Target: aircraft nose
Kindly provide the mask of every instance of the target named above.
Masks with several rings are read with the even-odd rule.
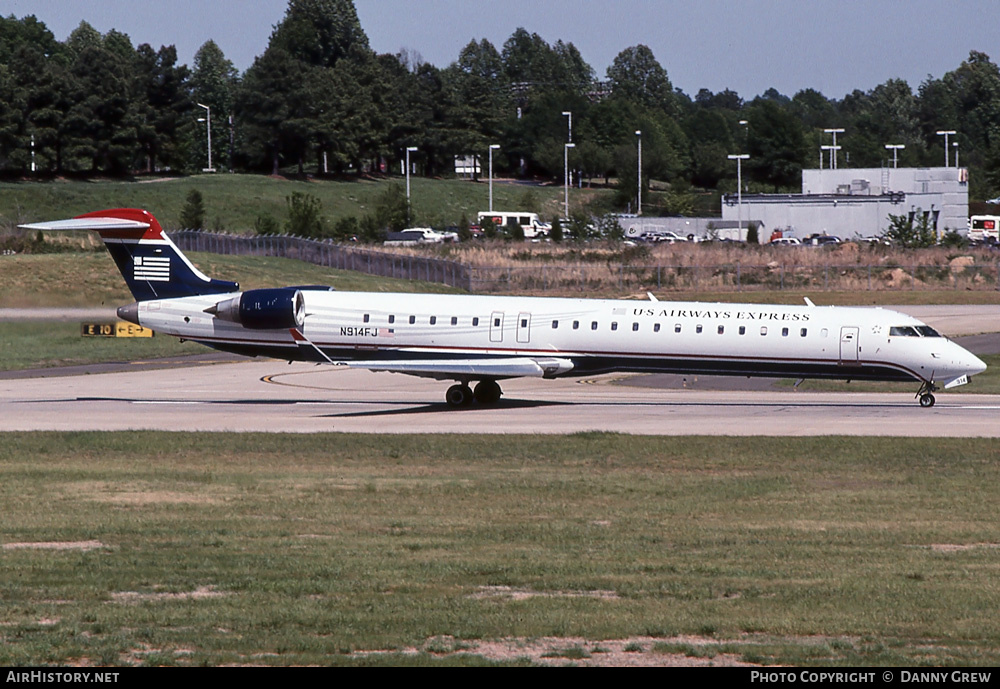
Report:
[[[967,359],[966,364],[969,375],[975,375],[983,372],[987,369],[987,365],[975,355],[966,351]]]
[[[981,359],[971,352],[956,344],[952,343],[955,347],[955,351],[951,358],[954,366],[960,373],[968,375],[975,375],[986,370],[987,366]]]

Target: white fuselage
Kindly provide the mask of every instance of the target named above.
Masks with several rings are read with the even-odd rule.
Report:
[[[611,371],[654,371],[733,375],[947,382],[982,371],[986,366],[975,356],[944,337],[918,335],[914,329],[925,324],[905,314],[878,308],[484,296],[304,291],[306,316],[301,333],[331,361],[521,357],[553,357],[572,362],[551,375],[581,375]],[[316,359],[314,347],[303,347],[288,329],[251,330],[204,312],[230,295],[206,295],[138,303],[138,321],[152,330],[198,341],[223,350],[291,359]],[[913,331],[909,336],[894,335],[892,329]]]

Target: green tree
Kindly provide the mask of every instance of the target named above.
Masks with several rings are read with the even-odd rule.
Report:
[[[920,248],[933,246],[936,241],[934,230],[930,223],[928,215],[923,213],[905,215],[889,215],[889,227],[886,232],[886,237],[896,244],[908,248]]]
[[[677,114],[677,106],[673,92],[673,88],[666,71],[656,59],[648,46],[640,44],[621,51],[607,70],[607,77],[611,85],[612,95],[649,108],[655,108],[673,116]]]
[[[524,241],[525,237],[524,230],[517,219],[512,217],[508,221],[504,228],[505,238],[509,240],[520,241]]]
[[[191,189],[187,194],[185,204],[181,212],[180,218],[181,228],[186,229],[200,230],[204,229],[205,217],[205,210],[203,196],[197,189]]]
[[[190,83],[192,98],[195,103],[207,105],[211,110],[213,125],[212,147],[213,161],[229,160],[229,165],[232,166],[232,152],[231,129],[228,124],[234,112],[234,104],[239,82],[238,73],[233,64],[214,41],[209,40],[200,47],[194,57]]]
[[[322,203],[318,198],[310,194],[299,192],[294,192],[286,198],[288,213],[288,220],[285,226],[287,234],[315,238],[325,237],[325,222],[322,216]]]
[[[178,169],[183,168],[187,157],[184,145],[186,138],[181,134],[189,131],[193,104],[190,99],[188,87],[189,72],[186,66],[178,65],[175,46],[165,46],[155,53],[148,44],[142,44],[136,51],[137,56],[135,72],[138,116],[137,139],[145,158],[147,172],[151,172],[162,166]]]
[[[482,155],[501,134],[506,115],[510,110],[510,93],[500,55],[488,40],[483,39],[479,42],[471,41],[461,52],[458,60],[442,73],[445,96],[449,106],[444,114],[447,122],[447,138],[446,147],[450,155]]]
[[[340,59],[348,56],[352,49],[361,46],[365,51],[370,51],[367,37],[362,28],[353,3],[349,0],[289,0],[285,16],[271,35],[269,46],[282,49],[294,58],[310,65],[322,67],[334,67]]]
[[[802,124],[777,99],[760,97],[747,108],[747,119],[749,123],[748,146],[750,158],[743,166],[744,180],[749,176],[758,181],[770,184],[777,190],[796,187],[801,184],[801,171],[806,158],[805,136]]]
[[[466,242],[473,238],[470,228],[470,224],[467,215],[463,212],[459,220],[457,227],[457,233],[459,241]]]
[[[563,241],[564,237],[562,221],[558,218],[553,220],[550,233],[550,237],[553,242],[560,243]]]
[[[373,209],[376,226],[380,229],[392,232],[404,230],[408,225],[408,208],[405,191],[401,185],[393,183],[386,186],[376,199]]]

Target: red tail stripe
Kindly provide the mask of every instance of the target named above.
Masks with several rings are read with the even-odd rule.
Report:
[[[125,219],[149,224],[149,228],[145,230],[98,230],[101,237],[122,239],[127,238],[138,238],[145,240],[163,239],[162,228],[154,216],[147,211],[140,209],[120,208],[91,212],[76,217],[79,218],[96,218],[107,217]]]

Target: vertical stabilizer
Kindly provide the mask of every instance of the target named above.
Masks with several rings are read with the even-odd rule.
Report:
[[[109,209],[85,214],[69,220],[21,225],[23,229],[48,231],[67,230],[92,230],[99,234],[114,260],[134,297],[138,301],[234,292],[239,290],[239,283],[209,278],[199,271],[164,233],[156,218],[147,211],[139,209]]]

